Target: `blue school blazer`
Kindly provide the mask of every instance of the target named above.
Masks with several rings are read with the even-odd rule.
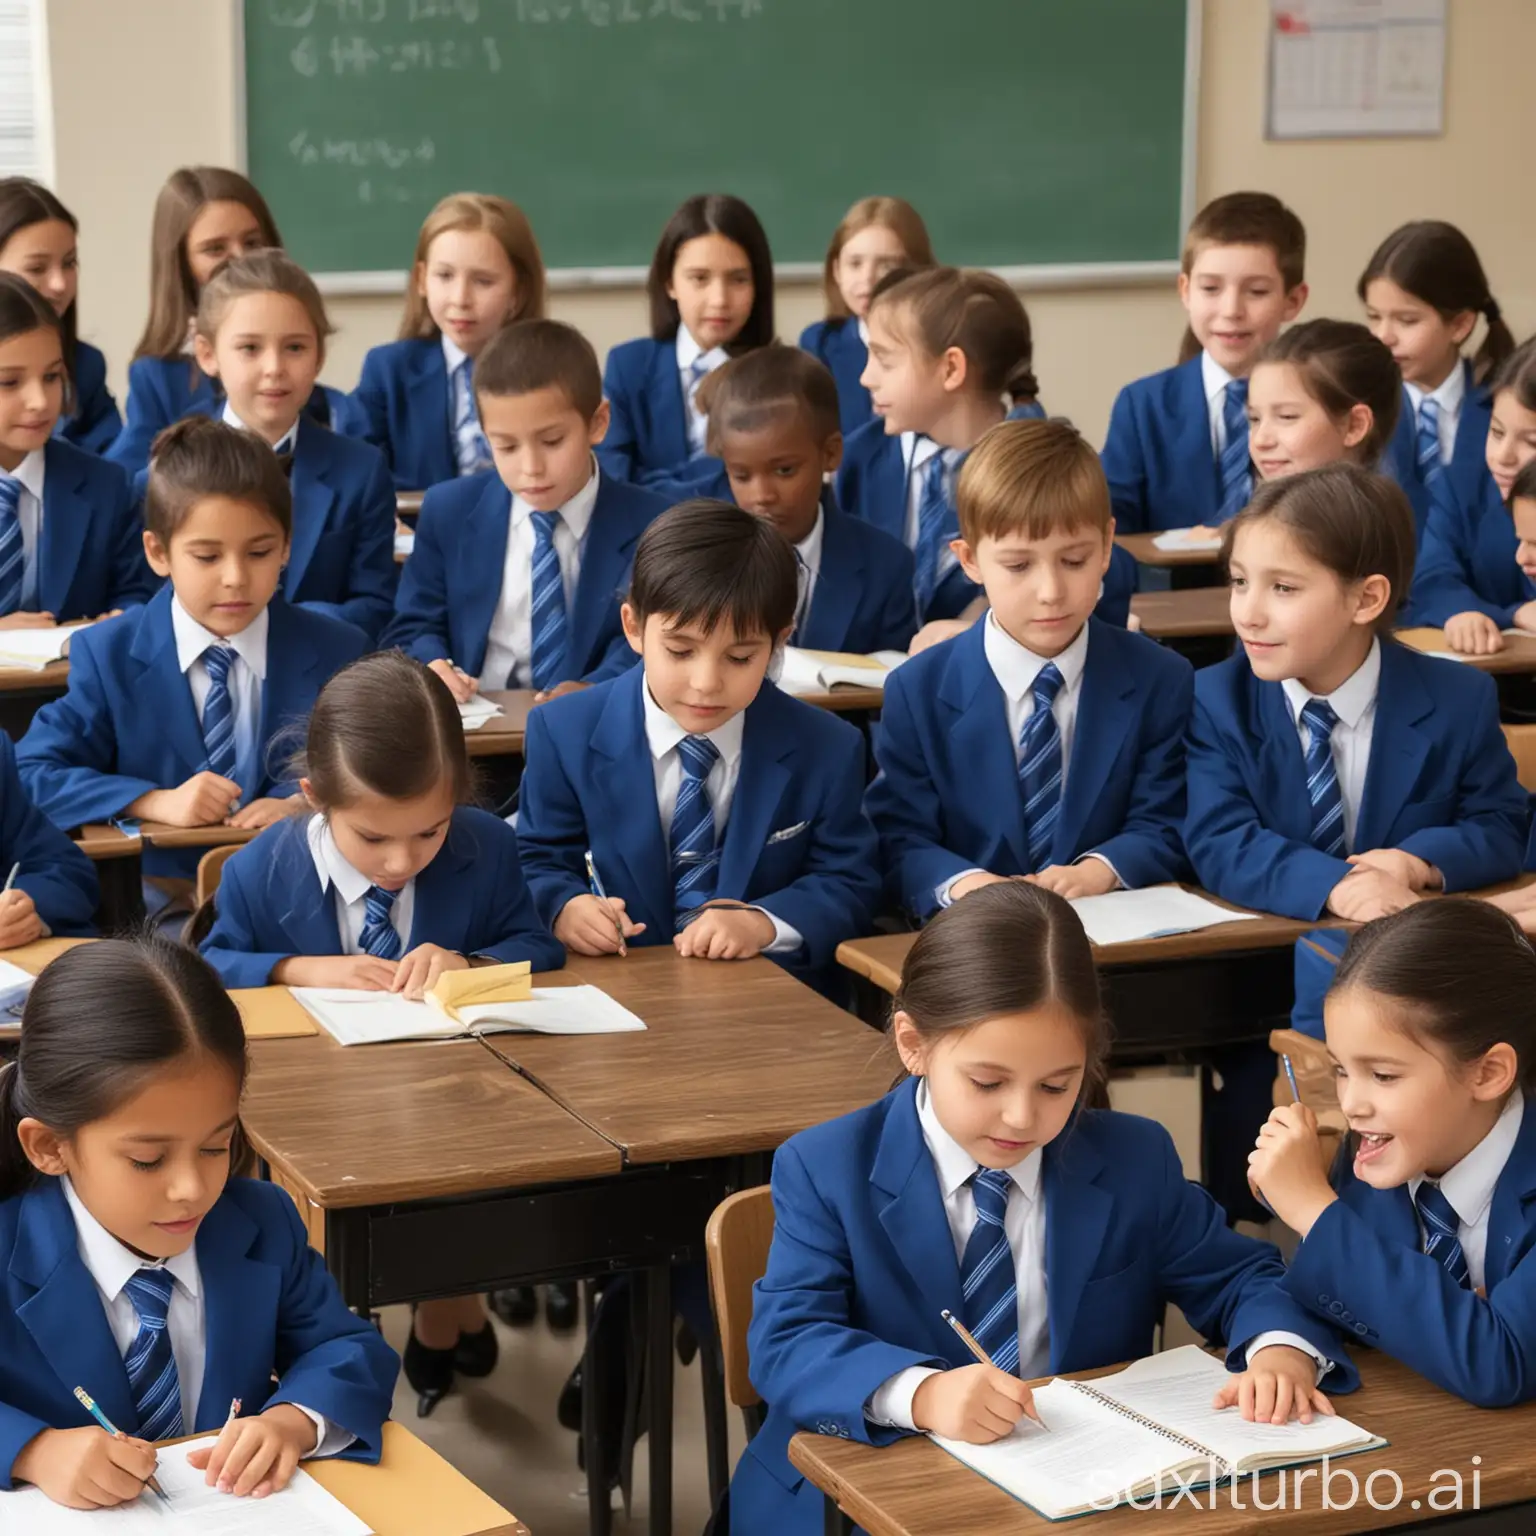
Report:
[[[907,651],[915,632],[917,620],[913,591],[914,563],[912,554],[903,543],[870,524],[841,512],[829,487],[822,494],[823,533],[820,563],[809,610],[800,626],[795,643],[805,648],[866,654],[880,650]]]
[[[452,428],[450,386],[440,337],[407,339],[371,348],[364,359],[360,382],[350,401],[363,424],[360,435],[384,453],[397,490],[421,490],[458,477],[459,470]]]
[[[749,1341],[750,1377],[769,1407],[765,1426],[747,1445],[731,1488],[731,1528],[739,1536],[812,1536],[822,1530],[822,1497],[787,1460],[787,1441],[801,1428],[883,1447],[905,1433],[867,1421],[864,1406],[885,1380],[908,1367],[963,1368],[972,1358],[940,1314],[960,1306],[960,1266],[916,1108],[916,1081],[909,1081],[866,1108],[798,1134],[778,1150],[773,1163],[774,1234],[765,1275],[756,1285]],[[1297,1333],[1335,1363],[1328,1390],[1351,1391],[1359,1381],[1334,1332],[1281,1290],[1283,1267],[1274,1247],[1229,1231],[1221,1208],[1184,1174],[1167,1130],[1147,1119],[1108,1111],[1083,1111],[1042,1153],[1051,1372],[1079,1371],[1146,1356],[1170,1300],[1207,1339],[1230,1345],[1229,1368],[1244,1369],[1246,1344],[1266,1330]]]
[[[321,1258],[309,1245],[291,1197],[274,1185],[233,1177],[200,1226],[194,1243],[205,1296],[206,1365],[192,1433],[220,1431],[233,1398],[241,1398],[245,1417],[285,1401],[308,1408],[357,1437],[343,1457],[376,1464],[400,1362],[370,1322],[348,1311]],[[10,1491],[12,1465],[26,1444],[44,1430],[89,1427],[93,1421],[72,1395],[75,1385],[84,1385],[110,1420],[128,1435],[138,1434],[139,1422],[126,1370],[94,1282],[79,1255],[75,1222],[59,1180],[41,1177],[29,1190],[0,1204],[0,1491]]]
[[[1491,417],[1491,396],[1486,387],[1473,383],[1471,361],[1463,361],[1465,392],[1450,462],[1444,465],[1440,485],[1442,499],[1464,510],[1480,503],[1490,478],[1486,467],[1485,448]],[[1429,494],[1417,468],[1417,424],[1413,404],[1404,388],[1394,434],[1385,457],[1393,475],[1406,488],[1412,485]]]
[[[841,320],[824,320],[813,323],[802,332],[799,342],[800,347],[819,359],[832,374],[836,383],[840,409],[841,429],[845,437],[874,418],[871,394],[860,382],[868,361],[868,350],[861,337],[857,319],[849,318]]]
[[[1462,891],[1513,878],[1520,870],[1527,834],[1528,803],[1500,729],[1494,679],[1383,640],[1377,706],[1364,790],[1353,841],[1354,851],[1400,848],[1441,869],[1447,891]],[[1313,847],[1303,751],[1280,683],[1259,681],[1242,652],[1196,674],[1194,712],[1188,740],[1188,808],[1184,839],[1200,885],[1230,902],[1298,919],[1318,918],[1332,889],[1353,867]]]
[[[60,829],[109,820],[149,790],[174,787],[208,767],[207,752],[188,682],[179,665],[171,615],[172,589],[167,585],[148,604],[78,634],[71,645],[69,686],[63,697],[42,706],[17,749],[22,780],[41,811]],[[369,649],[364,635],[353,626],[331,616],[291,606],[279,595],[271,600],[262,721],[255,762],[241,766],[242,805],[257,797],[290,795],[296,788],[272,759],[275,738],[301,728],[321,688],[333,673]],[[145,850],[143,865],[150,875],[179,875],[195,870],[197,851],[169,853]]]
[[[1502,627],[1510,626],[1517,608],[1536,597],[1536,587],[1516,564],[1518,541],[1511,516],[1490,477],[1485,477],[1480,499],[1464,507],[1457,501],[1444,497],[1434,500],[1414,576],[1408,619],[1413,623],[1441,626],[1453,615],[1470,611],[1482,612]]]
[[[425,497],[417,524],[415,544],[400,581],[394,617],[383,635],[383,648],[399,647],[425,663],[450,657],[469,674],[478,676],[485,662],[489,632],[501,594],[513,496],[493,470],[436,486]],[[580,574],[568,619],[568,674],[573,680],[600,681],[632,666],[636,658],[623,635],[619,610],[638,538],[667,505],[648,492],[614,479],[604,470],[583,547]]]
[[[9,738],[0,733],[0,864],[7,870],[19,865],[16,886],[32,898],[38,915],[56,937],[93,936],[95,915],[99,900],[99,887],[94,865],[70,838],[47,820],[28,797],[17,769],[15,747]]]
[[[74,410],[68,415],[60,418],[54,429],[54,436],[93,454],[103,454],[112,446],[122,428],[122,420],[116,401],[107,386],[105,358],[101,351],[88,343],[77,341],[75,353],[74,386]]]
[[[866,807],[879,835],[888,892],[922,921],[937,909],[936,887],[970,867],[1008,876],[1032,872],[1017,766],[1003,692],[984,654],[985,618],[960,635],[915,656],[888,680],[876,748],[879,773],[867,792]],[[1090,852],[1103,853],[1130,889],[1182,878],[1188,872],[1179,831],[1185,807],[1184,742],[1195,684],[1188,661],[1156,643],[1090,618],[1088,650],[1066,783],[1051,851],[1052,863],[1068,864]]]
[[[516,833],[505,821],[481,809],[456,808],[445,842],[430,864],[416,878],[414,914],[407,951],[428,942],[467,955],[485,955],[505,964],[527,960],[537,972],[557,969],[564,965],[564,949],[541,924],[522,876]],[[310,850],[305,817],[270,826],[226,864],[216,897],[217,919],[201,948],[229,988],[265,986],[279,961],[297,956],[342,955],[334,892],[321,885]]]
[[[801,979],[829,990],[837,980],[834,952],[843,940],[868,933],[879,892],[875,838],[860,806],[866,767],[863,738],[854,727],[765,683],[747,709],[740,771],[720,852],[717,895],[761,907],[802,934],[805,947],[779,961]],[[551,929],[568,900],[589,890],[583,856],[589,848],[609,895],[624,897],[631,920],[648,925],[636,945],[671,944],[675,929],[673,881],[655,797],[642,700],[644,668],[637,665],[622,677],[542,705],[529,716],[518,825],[523,869],[541,918]]]
[[[1334,1179],[1340,1198],[1323,1212],[1293,1257],[1283,1283],[1287,1294],[1344,1333],[1392,1356],[1444,1390],[1482,1408],[1509,1407],[1536,1397],[1536,1118],[1536,1105],[1528,1095],[1517,1140],[1497,1181],[1488,1216],[1484,1298],[1455,1284],[1436,1259],[1422,1253],[1418,1219],[1406,1185],[1383,1191],[1362,1183],[1343,1159]]]
[[[1209,412],[1205,394],[1199,353],[1188,362],[1125,385],[1115,400],[1101,459],[1109,485],[1117,531],[1126,534],[1216,523],[1219,509],[1219,470],[1213,453]]]

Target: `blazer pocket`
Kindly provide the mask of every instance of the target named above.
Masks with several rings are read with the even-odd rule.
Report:
[[[770,845],[788,842],[806,832],[812,824],[807,820],[771,833],[765,842]]]

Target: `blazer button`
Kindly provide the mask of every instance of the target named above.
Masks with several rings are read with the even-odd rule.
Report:
[[[1368,1327],[1362,1322],[1356,1321],[1353,1326],[1355,1331],[1358,1336],[1365,1336],[1369,1331]]]
[[[1337,1301],[1333,1301],[1329,1306],[1329,1310],[1332,1315],[1339,1316],[1343,1316],[1345,1311],[1343,1304]]]
[[[1319,1294],[1318,1299],[1319,1304],[1325,1306],[1329,1305],[1331,1298],[1326,1294]]]

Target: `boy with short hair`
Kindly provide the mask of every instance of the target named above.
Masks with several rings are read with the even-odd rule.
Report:
[[[1115,628],[1092,615],[1115,533],[1107,487],[1094,451],[1067,422],[1015,421],[992,428],[969,457],[958,482],[956,554],[970,579],[984,586],[991,611],[968,631],[914,657],[888,679],[876,754],[880,772],[866,797],[889,887],[921,921],[982,884],[1021,877],[1071,898],[1177,879],[1186,872],[1180,829],[1184,808],[1184,733],[1193,704],[1193,673],[1187,661],[1142,636]]]
[[[1117,527],[1122,534],[1221,524],[1231,518],[1250,499],[1253,482],[1248,452],[1247,381],[1258,353],[1301,311],[1306,299],[1304,226],[1294,213],[1270,193],[1237,192],[1215,199],[1198,213],[1186,237],[1177,287],[1189,321],[1179,365],[1128,384],[1116,398],[1102,456]]]
[[[572,327],[545,319],[509,325],[488,343],[474,370],[480,425],[492,451],[496,470],[451,480],[430,488],[422,504],[414,547],[401,578],[394,617],[380,642],[383,648],[398,646],[436,671],[462,703],[481,688],[534,688],[542,698],[611,676],[633,664],[619,624],[618,600],[639,536],[667,504],[651,493],[600,473],[593,450],[606,434],[609,416],[596,356],[589,342]]]
[[[695,499],[668,510],[641,538],[622,616],[626,638],[644,665],[529,716],[518,828],[524,873],[544,922],[574,954],[620,953],[627,944],[674,944],[682,956],[734,960],[765,954],[823,991],[837,991],[837,944],[868,931],[879,890],[874,833],[863,813],[864,743],[854,726],[780,692],[764,679],[774,650],[792,626],[797,596],[797,570],[788,545],[767,522],[727,503]]]

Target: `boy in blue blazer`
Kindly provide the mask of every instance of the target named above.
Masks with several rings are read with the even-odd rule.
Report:
[[[620,952],[628,942],[674,945],[683,956],[725,960],[764,954],[807,981],[829,991],[837,985],[834,955],[839,942],[868,931],[879,888],[874,835],[860,808],[865,746],[854,727],[780,692],[764,679],[774,650],[792,626],[798,588],[790,549],[768,523],[725,503],[695,500],[669,510],[641,538],[624,618],[625,634],[644,666],[530,716],[518,828],[523,867],[541,916],[567,948],[580,955]],[[605,895],[592,894],[584,860],[590,854]]]
[[[47,936],[67,937],[95,935],[94,919],[100,896],[94,865],[71,839],[48,821],[28,798],[16,766],[15,748],[9,738],[0,734],[0,865],[18,872],[12,888],[0,894],[0,950],[11,949]]]
[[[1305,301],[1305,231],[1298,217],[1270,194],[1238,192],[1214,200],[1194,219],[1185,242],[1178,292],[1190,322],[1180,365],[1126,385],[1115,401],[1102,455],[1117,527],[1125,534],[1223,523],[1246,503],[1253,489],[1246,414],[1247,379],[1257,355],[1301,309]]]
[[[959,482],[960,559],[967,576],[983,585],[992,611],[968,631],[915,657],[889,678],[876,751],[880,772],[866,795],[890,892],[921,921],[981,884],[1025,876],[1070,898],[1179,879],[1186,870],[1179,830],[1184,805],[1183,742],[1194,688],[1187,661],[1139,635],[1117,630],[1091,616],[1114,537],[1107,491],[1097,457],[1071,426],[1062,422],[1014,422],[993,429],[970,455]]]
[[[633,665],[619,622],[619,603],[638,538],[666,504],[599,469],[591,451],[608,427],[596,355],[581,333],[557,321],[533,320],[508,325],[489,343],[477,363],[474,380],[481,424],[496,461],[496,473],[467,477],[434,487],[425,499],[397,597],[395,616],[382,639],[433,667],[462,703],[479,688],[533,688],[546,695],[573,684],[601,681]]]

